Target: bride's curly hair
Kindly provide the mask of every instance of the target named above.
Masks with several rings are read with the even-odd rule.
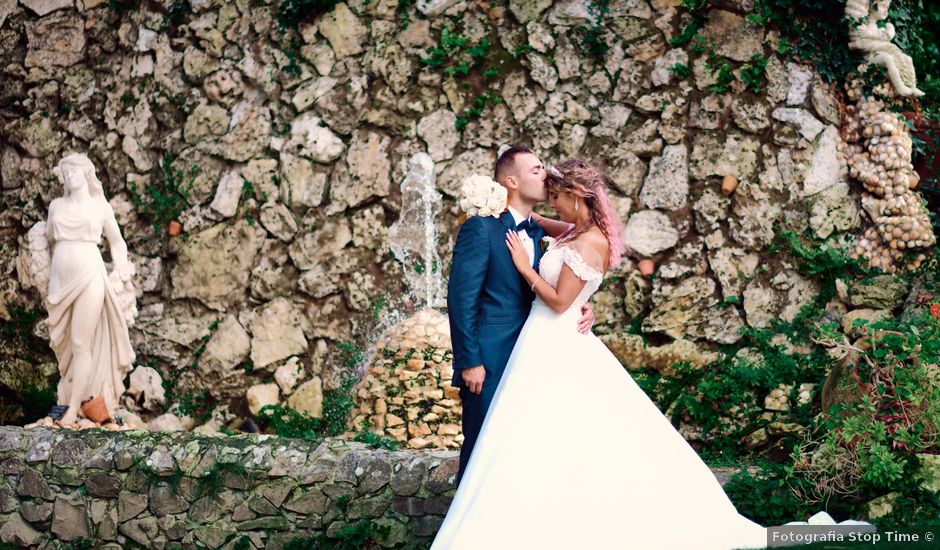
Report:
[[[621,225],[610,204],[606,191],[609,180],[601,169],[583,160],[576,159],[565,161],[551,168],[548,172],[546,183],[547,189],[559,192],[567,192],[582,198],[589,211],[592,224],[597,226],[607,239],[610,248],[608,267],[616,265],[622,256]],[[589,226],[563,236],[567,238],[574,238],[591,227]]]

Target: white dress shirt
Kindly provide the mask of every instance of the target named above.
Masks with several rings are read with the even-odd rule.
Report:
[[[535,258],[535,243],[526,231],[516,231],[525,246],[530,261],[530,265],[534,266]],[[511,206],[507,207],[512,216],[516,226],[527,218],[523,216]],[[530,222],[534,223],[530,216]]]

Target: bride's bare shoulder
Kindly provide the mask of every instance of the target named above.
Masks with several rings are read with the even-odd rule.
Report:
[[[598,228],[593,228],[578,236],[574,243],[577,250],[583,254],[589,250],[601,255],[605,254],[609,246],[606,237]]]
[[[603,271],[606,263],[605,259],[608,252],[608,244],[606,238],[601,231],[592,229],[578,236],[571,244],[574,249],[580,254],[584,261],[596,269]]]

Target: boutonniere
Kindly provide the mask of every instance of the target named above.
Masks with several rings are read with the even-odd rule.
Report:
[[[556,241],[555,239],[549,236],[544,236],[540,242],[543,253],[548,251],[549,249],[553,247]]]

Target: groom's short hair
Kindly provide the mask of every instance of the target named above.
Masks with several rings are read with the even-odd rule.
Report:
[[[515,159],[516,155],[523,154],[534,154],[534,151],[527,147],[520,145],[508,147],[498,158],[495,167],[495,177],[496,181],[502,183],[504,177],[508,175],[514,167]]]

